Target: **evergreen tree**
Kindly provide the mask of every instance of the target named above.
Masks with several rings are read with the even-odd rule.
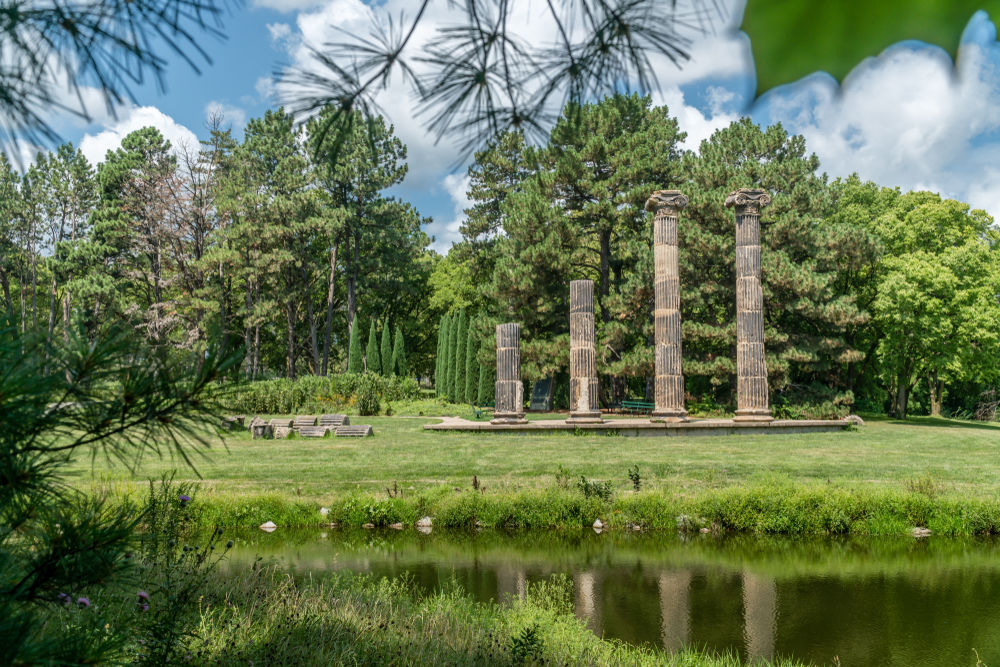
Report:
[[[374,317],[371,319],[369,336],[366,351],[366,372],[377,374],[381,374],[381,368],[375,323]]]
[[[465,381],[464,396],[467,403],[476,403],[478,400],[478,394],[479,366],[477,358],[479,349],[478,344],[478,339],[474,334],[474,327],[470,325],[468,328],[467,341],[467,348],[465,360]]]
[[[392,353],[392,367],[395,374],[401,377],[407,377],[408,373],[403,334],[401,328],[398,324],[396,327],[394,345]]]
[[[435,370],[434,381],[436,390],[440,396],[441,385],[443,377],[443,364],[444,334],[447,315],[442,315],[439,321],[437,348],[435,362]]]
[[[452,370],[453,348],[454,332],[457,322],[457,316],[453,313],[448,315],[445,327],[444,345],[443,376],[441,387],[441,395],[446,399],[450,401],[453,395],[451,382],[453,375]]]
[[[489,365],[481,364],[479,368],[478,395],[478,404],[482,406],[488,403],[495,403],[495,368]]]
[[[381,340],[381,350],[382,372],[383,376],[391,376],[396,374],[395,368],[393,363],[390,328],[388,318],[383,325]]]
[[[467,324],[464,309],[459,312],[453,346],[454,350],[452,362],[451,395],[454,402],[459,403],[464,402],[465,378],[465,361],[467,330]]]
[[[740,187],[764,188],[772,195],[773,203],[761,211],[761,262],[769,388],[774,392],[812,386],[814,382],[830,390],[842,390],[845,384],[839,375],[846,363],[864,358],[845,338],[845,330],[868,319],[838,279],[843,266],[863,266],[878,250],[870,235],[858,226],[826,219],[833,210],[825,176],[817,176],[819,159],[807,153],[804,138],[789,135],[778,125],[763,129],[744,117],[702,143],[699,153],[685,156],[685,170],[690,181],[683,187],[691,202],[681,217],[679,229],[682,321],[684,325],[684,370],[693,393],[711,393],[725,387],[723,400],[736,401],[736,263],[732,210],[721,207],[728,193]]]
[[[359,324],[356,316],[350,332],[349,348],[348,371],[350,373],[361,374],[364,370],[364,365],[360,341],[358,334]]]

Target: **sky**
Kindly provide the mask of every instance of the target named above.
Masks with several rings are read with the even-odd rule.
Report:
[[[956,64],[940,49],[917,42],[902,42],[860,63],[841,85],[826,73],[818,73],[772,91],[754,103],[755,75],[749,40],[739,29],[744,0],[729,0],[728,19],[716,21],[714,34],[695,38],[690,59],[681,69],[663,59],[653,61],[660,89],[652,93],[655,105],[666,105],[688,136],[684,147],[693,151],[716,130],[745,115],[766,126],[780,121],[787,131],[805,136],[808,150],[820,157],[820,170],[833,178],[854,173],[885,186],[934,191],[981,208],[1000,220],[1000,49],[995,26],[983,11],[970,17]],[[136,102],[107,112],[94,91],[85,91],[93,121],[88,123],[67,114],[48,117],[61,136],[79,146],[92,163],[100,162],[130,132],[152,124],[173,143],[193,146],[207,134],[205,124],[210,113],[220,110],[239,136],[247,120],[277,106],[275,73],[290,65],[309,67],[308,47],[343,39],[343,34],[366,34],[372,20],[413,13],[413,0],[386,0],[372,4],[356,0],[251,0],[224,18],[226,40],[205,37],[200,41],[213,63],[200,63],[200,75],[175,56],[170,61],[163,91],[151,82],[135,89]],[[467,164],[454,168],[457,148],[446,140],[437,143],[414,114],[414,101],[407,87],[394,84],[378,98],[397,134],[408,147],[409,175],[389,193],[414,204],[422,215],[434,218],[425,230],[436,238],[432,247],[443,254],[457,241],[466,206]],[[519,0],[512,25],[524,39],[536,45],[551,40],[554,30],[545,17],[545,2]],[[456,18],[447,0],[434,0],[411,43],[418,46]]]

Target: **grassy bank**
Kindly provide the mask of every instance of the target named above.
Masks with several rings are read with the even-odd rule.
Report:
[[[269,520],[283,528],[334,523],[346,527],[412,525],[421,517],[430,516],[438,528],[575,529],[591,526],[598,518],[610,530],[702,531],[800,535],[809,534],[898,535],[926,526],[936,535],[962,536],[1000,534],[1000,497],[939,496],[928,490],[922,492],[864,486],[843,489],[825,485],[800,485],[779,480],[678,494],[662,490],[617,492],[606,498],[585,495],[583,491],[570,485],[514,490],[476,490],[444,487],[398,496],[354,491],[328,500],[323,508],[316,502],[273,493],[198,493],[195,497],[206,524],[228,527],[255,527]],[[121,497],[129,495],[116,486]]]
[[[245,567],[210,576],[204,587],[192,638],[182,652],[187,664],[296,666],[305,667],[339,664],[356,666],[427,665],[482,666],[558,665],[591,666],[738,667],[741,663],[737,658],[688,652],[671,655],[599,639],[573,616],[571,582],[557,578],[528,588],[526,597],[502,605],[476,603],[456,588],[425,597],[416,595],[405,583],[337,575],[322,579],[295,577],[271,567]],[[131,598],[123,605],[118,595],[96,596],[92,599],[109,622],[128,622],[136,613]],[[780,660],[774,663],[753,663],[789,667],[798,664]],[[140,654],[145,647],[138,643],[129,650]]]

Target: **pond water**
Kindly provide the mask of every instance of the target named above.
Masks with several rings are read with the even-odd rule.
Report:
[[[1000,666],[1000,541],[987,539],[901,538],[780,538],[776,537],[572,532],[519,533],[434,531],[426,536],[415,531],[279,530],[271,534],[240,535],[231,556],[234,562],[277,556],[301,570],[348,571],[388,577],[410,576],[422,590],[433,591],[455,581],[479,601],[500,601],[524,594],[527,584],[562,572],[573,581],[575,613],[598,635],[671,651],[688,645],[738,653],[744,658],[784,656],[819,665],[833,665],[835,656],[844,667],[943,667],[976,665],[975,648],[985,666]]]

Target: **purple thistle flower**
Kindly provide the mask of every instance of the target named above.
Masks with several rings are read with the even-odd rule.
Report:
[[[138,598],[144,601],[148,602],[150,598],[149,594],[147,592],[143,591],[139,591],[137,594]]]
[[[90,604],[90,602],[88,598],[84,597],[79,597],[77,600],[77,604],[83,608],[89,608]]]
[[[68,594],[64,593],[60,593],[57,599],[65,605],[69,605],[71,602],[71,598]]]
[[[185,495],[180,495],[179,498],[180,502],[183,503],[189,502],[191,499],[189,496]]]
[[[149,605],[147,604],[142,604],[141,606],[141,610],[144,611],[144,612],[149,610]]]

